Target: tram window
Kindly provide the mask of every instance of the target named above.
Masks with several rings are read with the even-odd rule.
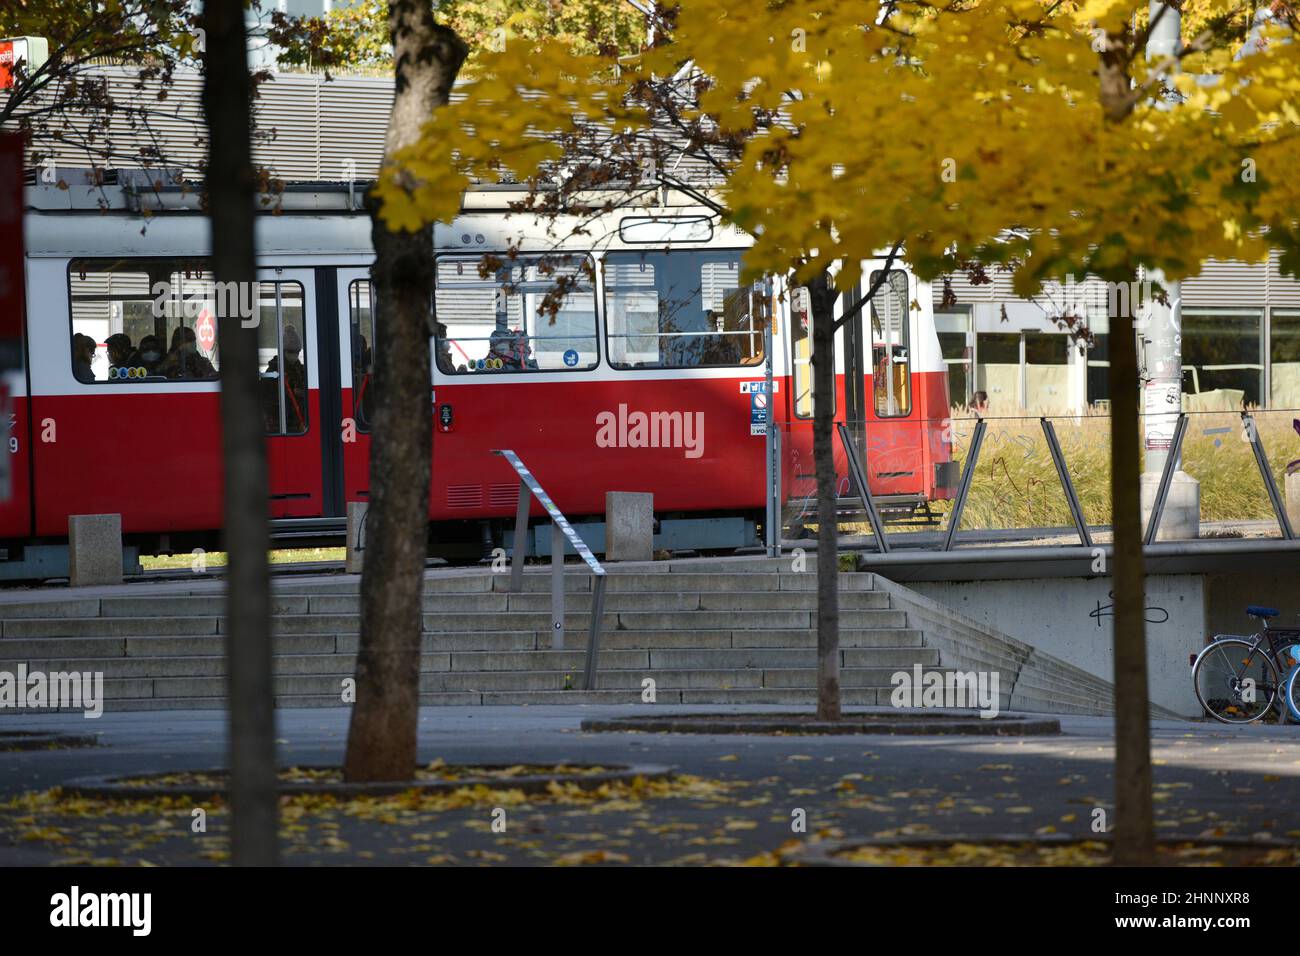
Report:
[[[689,251],[609,253],[603,262],[608,345],[611,364],[620,368],[667,368],[752,366],[763,362],[763,334],[760,317],[754,305],[754,287],[740,284],[740,253],[728,252]]]
[[[371,282],[367,280],[354,280],[349,287],[349,295],[352,345],[352,383],[353,417],[359,430],[368,432],[373,412],[373,357],[374,335]]]
[[[215,381],[220,368],[215,319],[226,308],[239,308],[239,295],[215,284],[201,260],[130,260],[74,260],[69,267],[73,374],[79,381],[117,383],[135,380]]]
[[[436,261],[435,312],[439,328],[434,345],[438,371],[447,374],[571,371],[595,368],[599,360],[591,261],[586,255],[570,255],[524,256],[508,259],[492,256],[442,256]]]
[[[873,395],[875,412],[878,417],[900,417],[910,414],[911,399],[909,321],[910,305],[907,273],[901,270],[890,270],[871,301]],[[871,284],[875,284],[881,273],[877,271],[871,273]]]
[[[258,284],[257,310],[258,364],[264,422],[267,434],[292,435],[306,433],[309,425],[307,376],[303,334],[304,324],[303,290],[300,284],[292,282],[264,282]]]

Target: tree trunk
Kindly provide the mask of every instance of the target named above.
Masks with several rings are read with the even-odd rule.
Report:
[[[1114,862],[1125,866],[1154,863],[1154,834],[1149,727],[1149,700],[1144,623],[1144,564],[1139,489],[1140,476],[1138,399],[1139,395],[1135,337],[1131,321],[1126,315],[1111,318],[1109,387],[1111,402],[1113,560],[1111,572],[1114,600],[1115,785]]]
[[[362,580],[360,642],[356,673],[356,698],[351,717],[344,767],[347,781],[411,780],[416,764],[423,573],[426,559],[432,437],[430,348],[433,266],[431,230],[392,232],[380,218],[373,195],[366,201],[372,220],[375,339],[369,506]],[[444,104],[468,49],[452,30],[434,23],[431,4],[408,0],[393,0],[388,7],[396,76],[396,93],[386,139],[386,164],[402,148],[415,142],[434,109]]]
[[[226,603],[232,861],[237,865],[274,865],[277,857],[277,797],[268,558],[268,483],[255,325],[246,328],[240,315],[218,315],[224,472],[224,546],[228,556]],[[256,280],[255,226],[256,177],[250,153],[251,91],[242,0],[206,0],[204,10],[206,40],[203,102],[211,146],[206,183],[211,229],[212,269],[216,282],[250,284]],[[257,301],[241,294],[226,300]]]
[[[817,615],[818,685],[817,715],[819,720],[838,720],[841,715],[840,690],[837,527],[837,484],[834,463],[834,413],[835,383],[833,306],[837,296],[829,274],[823,271],[808,287],[813,322],[811,359],[814,385],[814,457],[817,487],[818,541],[817,553],[818,603]]]

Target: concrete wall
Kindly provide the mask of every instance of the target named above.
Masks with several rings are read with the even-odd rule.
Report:
[[[1108,681],[1113,680],[1113,636],[1109,577],[959,582],[908,582],[908,587],[964,615]],[[1201,575],[1151,575],[1146,582],[1148,616],[1147,633],[1151,701],[1174,712],[1188,717],[1201,715],[1190,678],[1189,656],[1203,648],[1206,632],[1205,583]]]
[[[1206,635],[1222,633],[1239,634],[1254,634],[1258,629],[1258,622],[1246,615],[1245,608],[1249,603],[1278,609],[1282,613],[1268,622],[1271,628],[1300,628],[1300,589],[1296,588],[1297,576],[1294,570],[1272,572],[1253,570],[1248,573],[1218,573],[1205,575]]]

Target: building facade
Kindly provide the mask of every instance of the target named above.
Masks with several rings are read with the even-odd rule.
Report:
[[[954,405],[969,404],[977,391],[987,393],[990,414],[1076,414],[1108,406],[1108,349],[1112,314],[1137,314],[1139,363],[1142,359],[1141,307],[1151,291],[1139,281],[1128,308],[1115,309],[1114,290],[1098,279],[1048,286],[1032,301],[1015,296],[1008,273],[990,273],[991,284],[972,285],[965,276],[949,277],[956,304],[942,304],[943,283],[935,283],[935,314]],[[1207,261],[1199,275],[1181,282],[1181,335],[1185,411],[1239,410],[1245,406],[1300,409],[1300,281],[1281,274],[1276,253],[1267,262]],[[1083,318],[1090,334],[1076,339],[1059,319],[1066,314]]]

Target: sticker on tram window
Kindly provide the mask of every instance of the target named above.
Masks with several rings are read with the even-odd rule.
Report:
[[[563,361],[566,366],[570,367],[574,367],[578,365],[580,358],[579,353],[574,349],[567,349],[563,355]]]
[[[762,393],[767,391],[767,384],[765,380],[757,381],[741,381],[739,385],[740,394]],[[773,392],[779,392],[779,381],[773,381]]]

